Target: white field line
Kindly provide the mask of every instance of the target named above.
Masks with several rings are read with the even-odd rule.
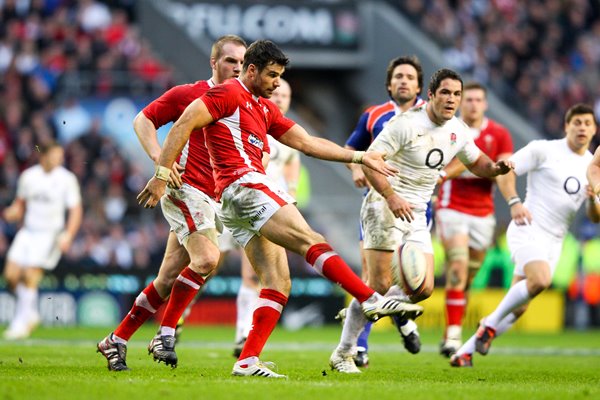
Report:
[[[579,348],[567,348],[547,346],[543,347],[513,347],[498,345],[489,350],[494,354],[503,355],[561,356],[600,356],[600,347]],[[28,347],[43,346],[62,346],[95,348],[96,342],[85,339],[66,340],[62,339],[29,339],[17,341],[0,340],[0,347],[7,346],[24,346]],[[274,342],[266,344],[267,349],[274,350],[298,352],[305,351],[319,351],[330,352],[335,347],[335,343],[315,342],[311,343],[285,342]],[[188,348],[214,350],[231,350],[234,342],[214,342],[188,341],[182,340],[177,348],[183,349]],[[370,352],[407,353],[401,344],[371,344],[369,348]],[[149,341],[133,340],[128,343],[128,348],[146,348]],[[440,350],[436,345],[423,345],[422,352],[429,353],[436,353]]]

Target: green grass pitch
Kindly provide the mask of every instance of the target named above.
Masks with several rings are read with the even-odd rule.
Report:
[[[489,355],[475,357],[474,368],[453,369],[436,351],[441,332],[422,332],[423,350],[418,356],[405,352],[396,333],[392,331],[374,331],[371,336],[370,365],[362,374],[349,376],[333,372],[328,368],[328,358],[337,341],[341,328],[334,326],[290,332],[278,327],[263,352],[262,359],[276,362],[280,373],[288,375],[288,380],[272,380],[261,378],[242,378],[229,376],[234,360],[231,355],[233,331],[232,327],[186,327],[178,348],[179,366],[175,370],[155,362],[147,354],[146,345],[157,327],[149,326],[140,330],[129,343],[127,362],[132,371],[116,373],[107,371],[105,358],[95,352],[95,343],[108,333],[108,329],[94,328],[46,328],[37,330],[29,341],[17,342],[0,341],[0,400],[23,399],[144,399],[277,399],[329,400],[346,399],[380,400],[385,399],[511,399],[600,399],[600,331],[568,332],[555,335],[509,333],[495,341]]]

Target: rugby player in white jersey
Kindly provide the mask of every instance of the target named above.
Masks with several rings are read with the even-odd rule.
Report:
[[[478,331],[452,356],[450,364],[455,367],[469,367],[473,365],[472,356],[475,351],[483,355],[488,353],[492,340],[510,328],[525,311],[529,302],[551,284],[556,265],[561,253],[562,243],[570,224],[581,205],[587,200],[587,215],[593,222],[600,222],[600,209],[592,189],[586,182],[586,172],[592,156],[588,149],[591,141],[597,130],[593,108],[584,104],[577,104],[566,111],[564,127],[567,137],[556,140],[534,140],[509,158],[515,163],[515,171],[497,179],[498,186],[510,207],[512,220],[507,231],[507,241],[515,267],[512,286],[495,310],[481,321]],[[526,201],[522,202],[516,190],[516,175],[527,175]]]
[[[466,124],[454,116],[462,100],[463,81],[459,74],[449,69],[441,69],[432,76],[428,90],[429,101],[426,105],[395,116],[390,121],[370,146],[368,150],[382,152],[387,155],[387,162],[399,171],[391,179],[364,168],[365,174],[372,187],[362,204],[361,221],[365,232],[364,245],[366,260],[369,273],[368,285],[381,294],[391,294],[390,287],[397,290],[398,286],[392,286],[392,271],[391,266],[394,250],[404,243],[411,242],[422,250],[427,260],[427,271],[423,289],[410,300],[416,302],[431,296],[434,282],[433,250],[425,213],[441,170],[455,155],[477,176],[490,178],[511,171],[512,163],[505,160],[494,162],[476,146]],[[349,306],[340,341],[330,358],[330,364],[333,369],[345,373],[360,373],[353,360],[357,339],[367,321],[354,299]]]
[[[16,197],[12,204],[4,210],[3,216],[7,222],[20,222],[23,218],[23,225],[17,234],[7,254],[4,276],[9,287],[16,294],[16,304],[14,316],[8,328],[4,333],[4,339],[20,339],[27,338],[40,321],[38,309],[38,287],[45,270],[54,270],[62,254],[68,250],[80,226],[82,218],[82,211],[80,189],[75,175],[62,166],[64,159],[64,150],[56,143],[39,146],[40,152],[39,164],[26,169],[19,178]],[[65,214],[68,210],[68,215],[65,224]]]
[[[236,307],[237,313],[236,324],[235,345],[233,355],[239,357],[252,325],[252,317],[255,305],[259,297],[259,289],[258,278],[244,252],[241,252],[241,276],[242,280],[236,300]],[[275,182],[285,189],[291,196],[295,197],[301,164],[298,151],[283,144],[268,135],[270,151],[266,174]],[[273,93],[270,100],[275,103],[284,116],[290,108],[292,91],[288,82],[281,78],[279,87]]]

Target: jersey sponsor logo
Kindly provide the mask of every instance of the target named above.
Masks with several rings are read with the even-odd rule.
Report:
[[[246,108],[250,109],[251,110],[253,109],[252,105],[248,100],[246,103]]]
[[[575,177],[573,176],[569,176],[565,181],[563,187],[566,193],[571,195],[576,194],[578,193],[581,188],[581,184],[579,180]]]
[[[432,148],[427,154],[426,158],[425,163],[429,168],[434,169],[440,169],[438,168],[442,165],[444,158],[444,156],[443,151],[437,148]]]
[[[455,133],[451,133],[450,136],[451,145],[455,145],[456,143],[456,141],[457,137]]]
[[[248,142],[252,145],[262,150],[264,146],[264,144],[262,140],[255,135],[254,134],[250,134],[248,137]]]

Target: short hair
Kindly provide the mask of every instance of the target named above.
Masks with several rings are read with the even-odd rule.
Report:
[[[469,82],[463,84],[463,91],[471,90],[475,90],[475,89],[483,91],[485,96],[487,96],[487,89],[485,86],[478,82],[474,81],[469,81]]]
[[[569,123],[576,115],[590,114],[592,115],[596,124],[598,123],[595,116],[593,107],[587,104],[582,103],[578,103],[568,109],[565,115],[565,123]]]
[[[263,70],[267,65],[276,64],[286,67],[290,60],[276,44],[269,40],[257,40],[248,47],[244,56],[243,71],[246,71],[249,65],[252,64],[256,66],[259,72]]]
[[[461,85],[461,91],[463,87],[463,82],[462,78],[458,72],[448,69],[444,68],[435,72],[432,76],[430,80],[428,90],[434,95],[444,79],[451,79],[455,80],[460,81]]]
[[[62,146],[57,142],[52,140],[41,144],[36,146],[36,147],[41,155],[45,155],[46,154],[51,150],[58,147],[58,148],[62,148]]]
[[[225,35],[218,38],[213,44],[211,50],[211,58],[218,59],[221,57],[224,45],[227,43],[233,43],[243,47],[247,49],[247,44],[244,39],[236,35]]]
[[[394,70],[397,66],[405,64],[410,65],[416,69],[417,75],[418,84],[419,88],[419,92],[421,92],[423,88],[423,70],[420,61],[417,56],[402,56],[392,59],[388,65],[387,70],[385,86],[388,93],[391,97],[391,92],[387,89],[391,82]]]

